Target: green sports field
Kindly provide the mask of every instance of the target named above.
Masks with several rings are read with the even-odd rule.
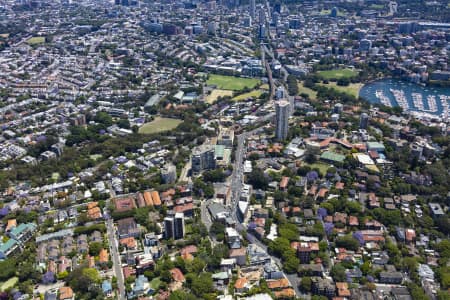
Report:
[[[30,45],[36,45],[41,44],[45,42],[45,37],[33,37],[29,39],[28,38],[27,43]]]
[[[309,99],[316,100],[317,96],[317,92],[309,88],[304,86],[303,83],[304,82],[299,82],[298,85],[298,89],[299,93],[297,94],[307,94],[309,97]]]
[[[206,98],[206,102],[210,104],[212,104],[220,97],[230,96],[230,98],[233,94],[233,91],[227,90],[213,89],[211,92]]]
[[[335,82],[330,82],[327,84],[326,84],[321,83],[317,84],[325,87],[331,88],[339,92],[343,92],[353,96],[356,98],[358,98],[360,89],[364,85],[360,83],[351,83],[347,86],[340,86]]]
[[[166,118],[157,117],[152,121],[150,122],[145,124],[141,127],[139,129],[139,133],[144,134],[149,134],[158,133],[175,129],[182,121],[178,119]]]
[[[332,79],[349,78],[356,76],[358,73],[359,72],[349,69],[335,69],[337,70],[333,70],[319,71],[317,72],[321,77],[328,80]]]
[[[260,97],[262,95],[263,91],[259,90],[255,90],[253,91],[239,95],[233,98],[233,100],[238,101],[247,100],[245,99],[251,98],[256,99]]]
[[[253,88],[260,83],[260,79],[248,78],[243,78],[231,76],[218,75],[214,74],[210,74],[207,81],[207,85],[215,85],[218,89],[227,90],[232,90],[236,91],[244,89],[245,87],[249,88]]]

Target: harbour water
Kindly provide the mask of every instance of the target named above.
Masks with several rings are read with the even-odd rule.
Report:
[[[449,108],[450,104],[450,88],[439,87],[423,86],[397,79],[384,79],[365,84],[361,89],[359,95],[363,98],[372,103],[380,103],[387,106],[398,106],[402,107],[404,111],[417,112],[434,115],[437,115],[447,120],[450,116]]]

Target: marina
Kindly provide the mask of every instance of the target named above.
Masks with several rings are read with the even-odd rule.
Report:
[[[404,111],[424,114],[438,116],[447,121],[449,117],[450,88],[423,86],[397,79],[382,79],[364,85],[360,91],[359,96],[372,103],[378,103],[389,107],[400,106]]]

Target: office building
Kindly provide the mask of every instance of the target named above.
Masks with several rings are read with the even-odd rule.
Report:
[[[276,102],[276,131],[275,135],[277,140],[284,140],[287,138],[288,132],[288,127],[289,115],[290,105],[288,101],[284,100],[280,100]]]
[[[275,95],[276,99],[281,99],[285,97],[286,95],[285,90],[283,86],[279,86],[276,90]]]
[[[184,238],[185,233],[185,229],[184,214],[182,213],[176,213],[175,216],[174,221],[175,221],[174,225],[175,233],[175,239],[179,239]]]
[[[360,123],[359,128],[362,129],[367,129],[369,120],[369,117],[367,113],[362,113],[360,117]]]
[[[166,239],[169,239],[174,237],[174,217],[167,217],[165,218],[164,219],[164,235]]]
[[[226,128],[221,128],[217,141],[217,145],[223,145],[226,147],[230,148],[233,146],[234,138],[234,132],[232,129]]]
[[[215,167],[215,155],[214,146],[212,145],[201,145],[193,150],[192,155],[192,171],[195,175],[196,174],[200,173],[201,171],[214,169]]]
[[[176,166],[172,164],[166,164],[161,171],[161,175],[162,179],[165,184],[170,184],[175,182],[177,177],[176,170]]]
[[[175,240],[180,239],[184,237],[185,231],[184,214],[182,213],[176,213],[175,215],[166,217],[164,220],[165,236],[166,239],[171,239],[171,238]]]

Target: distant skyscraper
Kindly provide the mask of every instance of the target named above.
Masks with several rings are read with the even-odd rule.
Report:
[[[208,23],[208,34],[214,35],[216,34],[217,26],[215,22],[213,21],[212,21]]]
[[[368,125],[369,117],[367,113],[362,113],[360,117],[360,126],[359,124],[360,129],[367,129]]]
[[[280,15],[279,13],[275,11],[272,15],[272,23],[276,26],[278,22]]]
[[[337,7],[333,7],[331,10],[330,15],[331,17],[336,18],[338,15],[338,9]]]
[[[266,35],[266,29],[264,25],[260,24],[259,27],[259,38],[260,40],[264,40]]]
[[[397,13],[398,8],[398,4],[394,1],[390,1],[392,2],[389,2],[389,6],[390,12],[392,15]]]
[[[259,23],[260,25],[264,25],[265,23],[265,12],[263,8],[260,8],[259,13]]]
[[[284,100],[280,100],[275,103],[276,109],[276,139],[279,140],[284,140],[287,138],[288,132],[288,122],[289,118],[290,104],[288,101]]]
[[[249,13],[252,19],[254,20],[256,16],[256,5],[255,0],[250,0],[250,9]]]
[[[243,26],[248,28],[251,27],[252,27],[252,18],[248,16],[247,16],[243,18]]]
[[[274,4],[274,11],[278,13],[281,13],[281,4],[282,3],[278,2]]]

